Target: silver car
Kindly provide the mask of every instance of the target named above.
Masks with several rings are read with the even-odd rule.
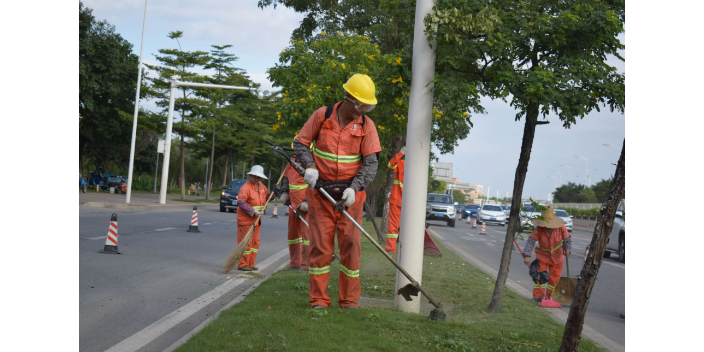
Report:
[[[564,210],[559,209],[555,209],[554,211],[556,216],[564,220],[566,228],[567,228],[568,232],[572,232],[573,226],[573,220],[571,216]]]
[[[619,205],[616,212],[611,233],[610,233],[608,241],[606,245],[606,249],[604,254],[604,258],[609,258],[613,252],[619,255],[619,260],[621,263],[625,263],[625,198]]]
[[[479,223],[494,223],[505,227],[507,217],[502,208],[501,205],[491,204],[485,204],[481,206],[478,212],[477,219]]]

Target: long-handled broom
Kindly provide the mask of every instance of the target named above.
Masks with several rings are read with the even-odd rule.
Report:
[[[226,261],[221,272],[223,275],[228,273],[237,266],[250,242],[252,236],[256,225],[260,220],[263,215],[263,211],[257,218],[257,219],[252,225],[243,239],[238,245],[236,249],[232,252]],[[279,187],[283,177],[283,171],[280,177],[275,187]],[[270,201],[273,197],[270,196],[264,206],[265,210]]]
[[[562,308],[561,304],[555,301],[551,300],[549,300],[547,295],[545,289],[541,287],[542,285],[537,281],[535,281],[538,285],[543,291],[545,299],[544,298],[541,302],[541,307],[546,308]],[[514,240],[514,243],[518,249],[521,254],[522,259],[523,257],[523,253],[518,244],[516,240]]]

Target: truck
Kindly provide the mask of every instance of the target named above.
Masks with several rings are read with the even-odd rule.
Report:
[[[107,168],[97,167],[93,172],[89,172],[88,183],[89,186],[98,186],[102,189],[108,189],[111,187],[115,187],[116,191],[119,192],[122,181],[127,182],[127,178],[123,176],[115,175],[110,174]]]

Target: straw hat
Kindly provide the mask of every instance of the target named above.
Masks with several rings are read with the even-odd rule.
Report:
[[[534,225],[548,228],[552,229],[561,227],[565,224],[563,219],[556,216],[554,210],[549,205],[546,210],[542,211],[541,214],[548,222],[535,219],[530,220]]]
[[[263,179],[268,179],[264,174],[264,170],[262,166],[258,165],[254,165],[251,169],[250,172],[246,173],[249,175],[253,175],[259,177],[260,177]]]

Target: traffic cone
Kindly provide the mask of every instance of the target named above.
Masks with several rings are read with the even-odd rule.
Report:
[[[285,216],[289,216],[289,209],[287,206],[286,209]]]
[[[122,254],[118,250],[118,234],[117,219],[117,215],[113,212],[111,219],[104,247],[104,249],[100,250],[99,249],[99,253],[112,254]]]
[[[472,219],[470,219],[472,218],[468,216],[467,219],[466,223],[469,224],[470,224]]]
[[[472,224],[472,229],[476,228],[476,219],[473,219]]]
[[[277,207],[278,209],[277,205],[274,205],[273,213],[272,218],[278,218],[278,214]]]
[[[198,219],[197,208],[195,205],[193,208],[192,216],[189,228],[187,232],[198,233],[202,232],[198,230]]]
[[[481,226],[480,234],[482,234],[486,235],[486,223],[482,223],[482,228]]]

